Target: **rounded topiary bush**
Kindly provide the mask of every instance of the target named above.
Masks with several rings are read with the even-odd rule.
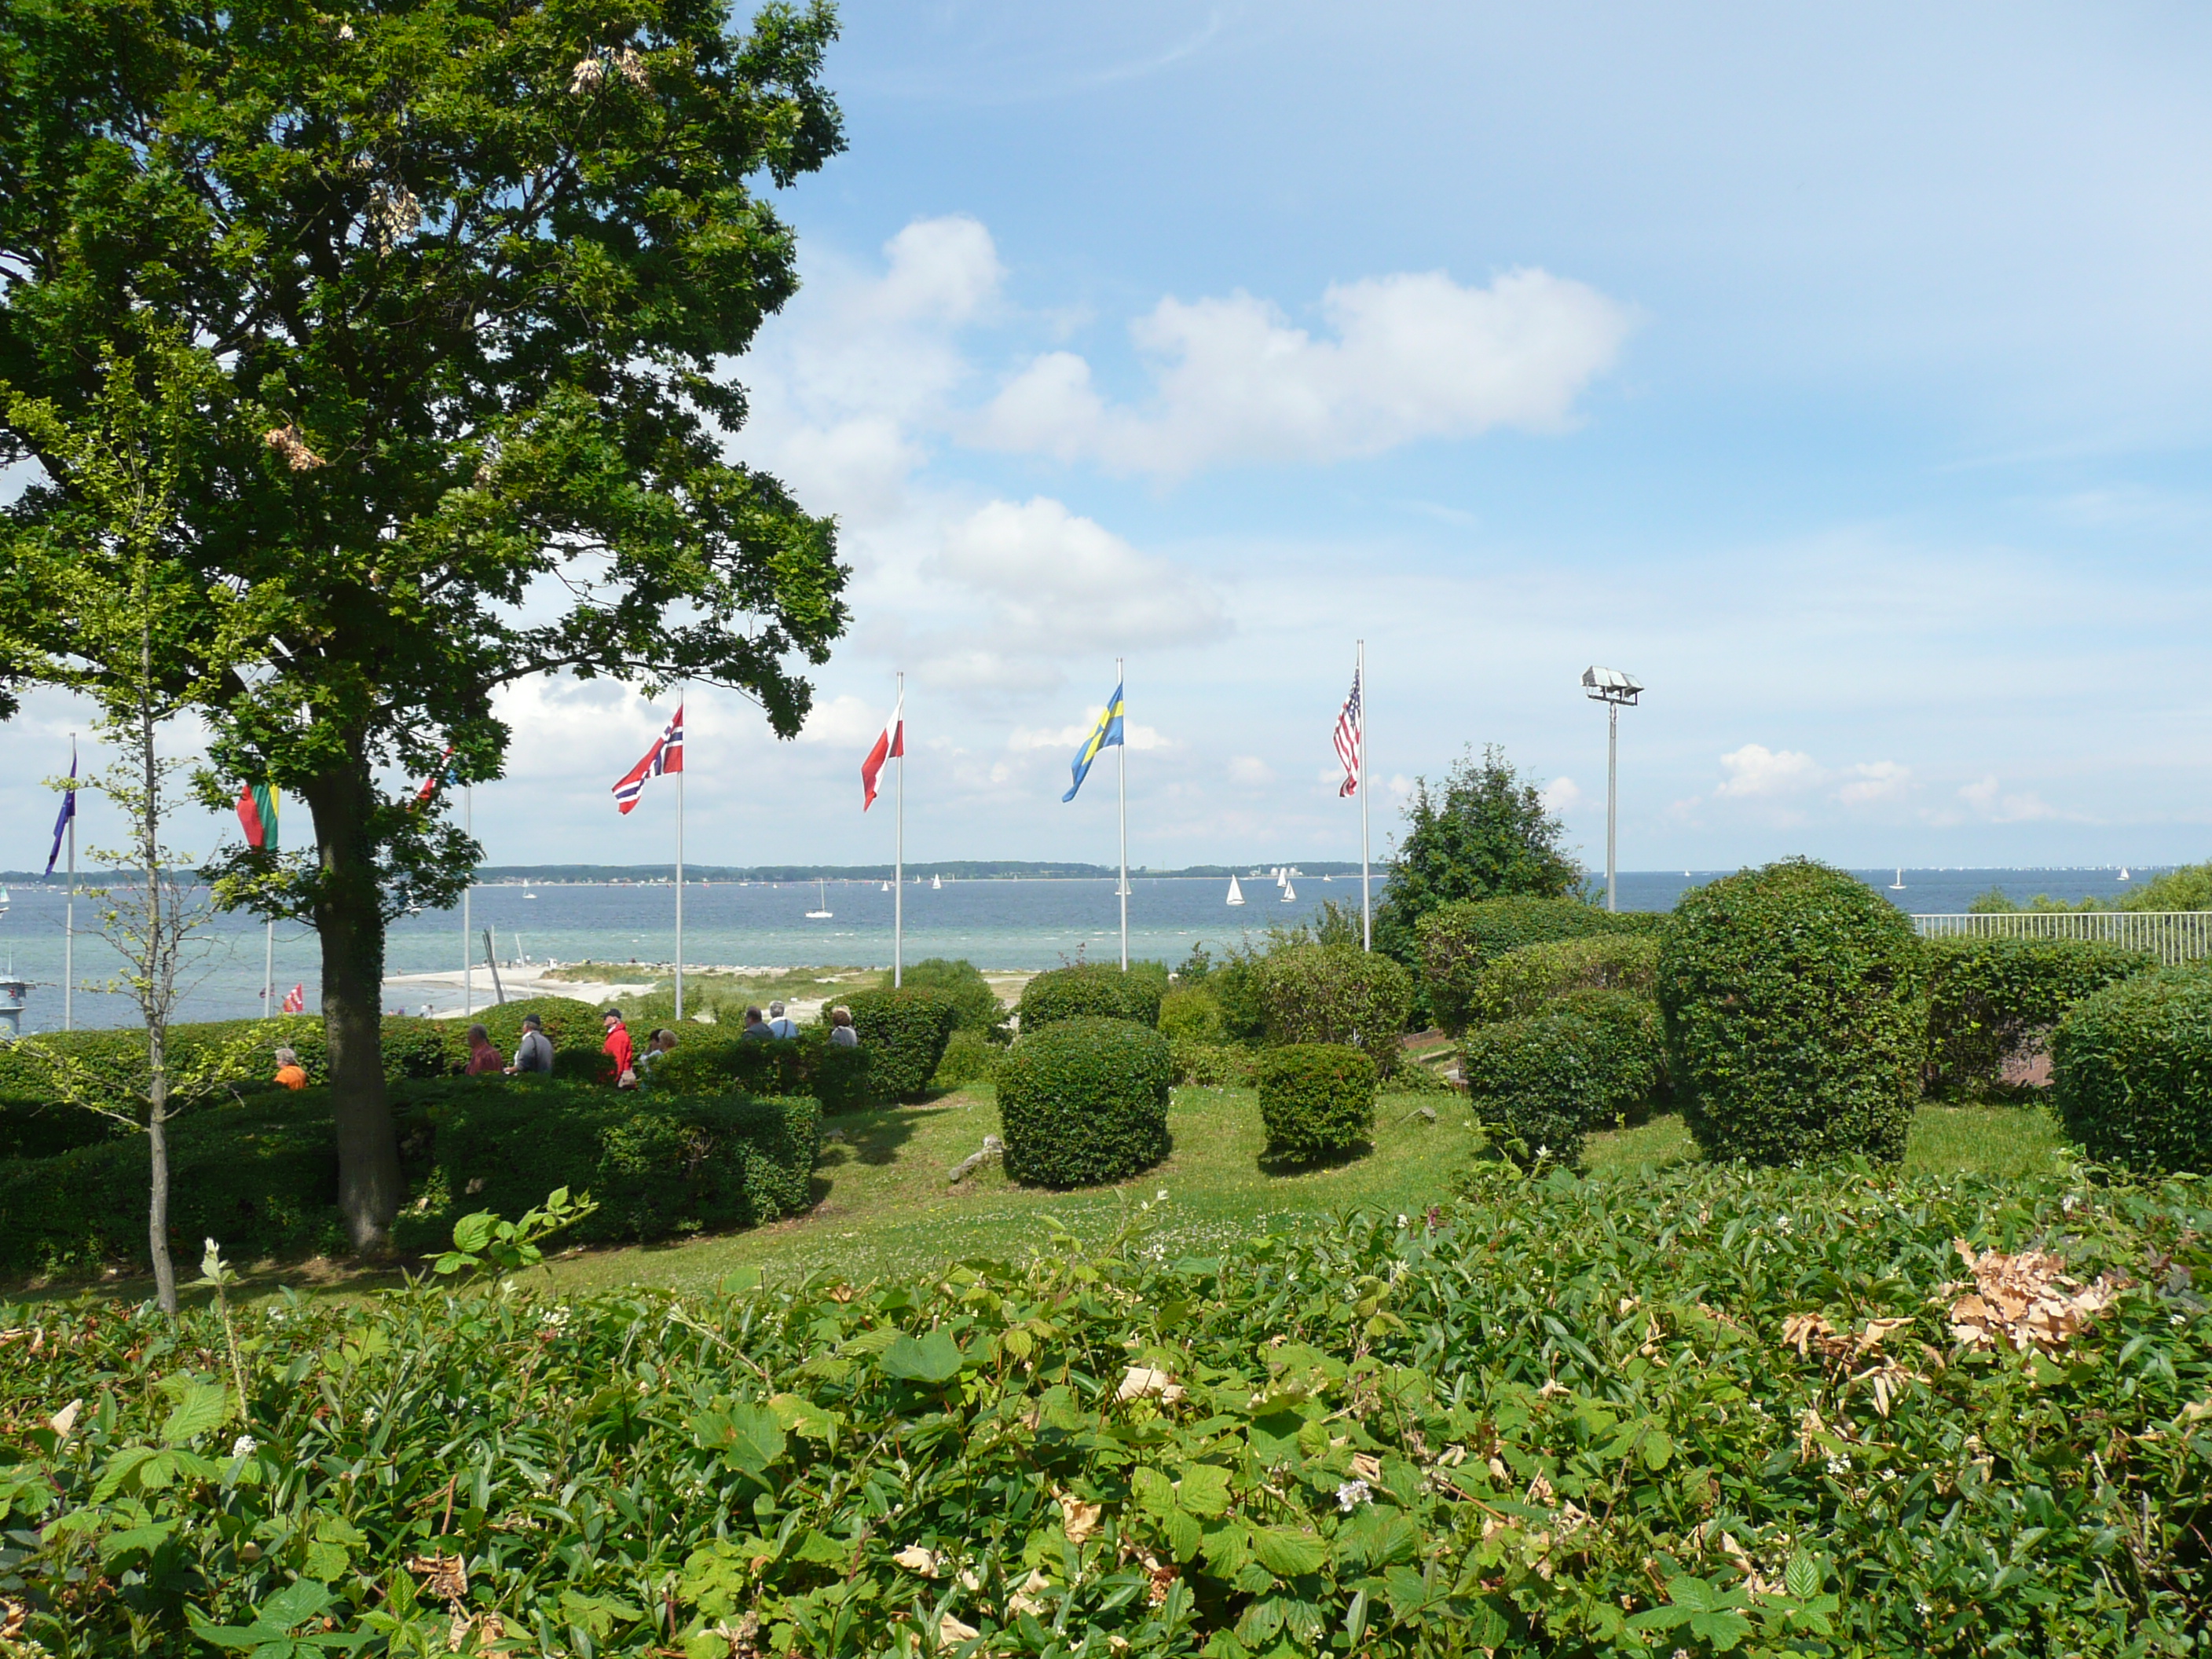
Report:
[[[1685,894],[1663,938],[1656,980],[1672,1080],[1688,1127],[1708,1157],[1781,1165],[1856,1154],[1885,1163],[1901,1159],[1915,1103],[1924,1045],[1923,951],[1906,915],[1847,872],[1796,858],[1723,878]]]
[[[1126,1179],[1158,1163],[1170,1150],[1168,1116],[1171,1075],[1169,1043],[1156,1032],[1125,1018],[1078,1017],[1025,1032],[999,1063],[996,1083],[1006,1175],[1019,1183],[1073,1188]]]
[[[1177,985],[1168,990],[1160,1005],[1156,1027],[1172,1042],[1212,1045],[1225,1042],[1227,1035],[1225,1014],[1218,999],[1203,985]]]
[[[901,975],[901,988],[933,991],[949,999],[956,1011],[955,1031],[974,1031],[992,1041],[1004,1042],[1010,1037],[1006,1027],[1006,1011],[981,971],[968,960],[932,957],[905,966]],[[892,974],[884,973],[878,988],[891,989]]]
[[[1462,1050],[1462,1071],[1476,1121],[1526,1162],[1545,1156],[1567,1164],[1579,1164],[1586,1132],[1641,1119],[1666,1084],[1665,1054],[1656,1009],[1650,1001],[1619,991],[1592,989],[1569,993],[1531,1014],[1470,1027]]]
[[[2212,971],[2200,965],[2167,969],[2119,981],[2077,1002],[2059,1024],[2051,1038],[2054,1103],[2068,1133],[2094,1159],[2146,1173],[2212,1172]]]
[[[1036,975],[1024,987],[1019,1002],[1020,1029],[1029,1034],[1057,1022],[1080,1018],[1109,1018],[1132,1020],[1147,1027],[1156,1026],[1168,985],[1165,970],[1154,963],[1133,964],[1127,973],[1112,965],[1079,963]]]
[[[1510,896],[1447,903],[1421,918],[1415,929],[1420,976],[1432,1012],[1440,1024],[1456,1034],[1469,1019],[1468,1002],[1478,978],[1488,965],[1510,951],[1531,945],[1649,928],[1644,919],[1613,915],[1581,899],[1571,897]]]
[[[1255,1069],[1260,1112],[1267,1133],[1266,1155],[1304,1164],[1343,1154],[1371,1139],[1379,1073],[1372,1057],[1358,1049],[1335,1043],[1298,1043],[1270,1049],[1260,1055]]]
[[[880,989],[855,993],[847,999],[860,1048],[866,1052],[869,1085],[878,1099],[898,1101],[916,1099],[929,1089],[959,1017],[959,1004],[939,991],[905,987],[898,990]]]
[[[1395,1072],[1402,1052],[1401,1040],[1413,1008],[1414,988],[1410,975],[1391,958],[1351,945],[1304,945],[1276,950],[1265,957],[1260,967],[1261,997],[1266,1013],[1267,1039],[1273,1044],[1342,1044],[1364,1049],[1386,1079]]]
[[[1659,945],[1656,936],[1624,933],[1561,940],[1517,947],[1490,963],[1476,978],[1467,1002],[1467,1013],[1472,1020],[1492,1020],[1521,1017],[1541,1012],[1547,1002],[1571,992],[1591,989],[1625,991],[1649,999],[1654,992]]]

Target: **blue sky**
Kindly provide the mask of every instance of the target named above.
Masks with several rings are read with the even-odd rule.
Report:
[[[1622,866],[1715,868],[1802,851],[1858,865],[2172,861],[2212,855],[2206,536],[2212,531],[2212,13],[2180,6],[1914,8],[849,3],[830,72],[848,115],[849,153],[787,194],[808,287],[732,373],[754,392],[757,417],[736,447],[842,521],[857,617],[804,739],[775,744],[738,699],[694,695],[690,856],[725,864],[887,857],[890,824],[860,811],[857,764],[908,671],[908,845],[916,857],[1111,858],[1110,775],[1062,806],[1068,751],[1128,657],[1132,859],[1141,863],[1356,856],[1357,814],[1334,797],[1329,732],[1359,635],[1368,640],[1378,846],[1407,781],[1488,741],[1549,789],[1590,861],[1603,858],[1604,718],[1575,685],[1588,663],[1627,668],[1651,689],[1622,724]],[[475,822],[494,862],[665,858],[666,800],[618,820],[606,793],[665,717],[611,687],[551,684],[516,695],[511,780],[477,790]],[[3,808],[27,844],[52,811],[29,786],[72,714],[46,696],[1,736]]]

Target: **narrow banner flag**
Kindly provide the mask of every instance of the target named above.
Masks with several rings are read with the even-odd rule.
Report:
[[[1063,802],[1072,801],[1081,787],[1094,760],[1105,747],[1122,745],[1124,739],[1123,715],[1124,686],[1118,685],[1072,762],[1073,783],[1063,797]]]
[[[288,1014],[297,1014],[304,1012],[304,984],[296,984],[283,999],[282,1012]]]
[[[76,781],[78,766],[76,751],[73,740],[70,775],[70,787],[64,792],[64,798],[55,823],[52,846],[46,868],[46,874],[51,876],[62,849],[65,830],[76,814]]]
[[[1335,751],[1346,774],[1337,793],[1340,798],[1356,795],[1360,787],[1360,732],[1362,718],[1360,676],[1357,669],[1349,695],[1341,710],[1334,729],[1334,742]]]
[[[662,735],[641,760],[612,788],[618,811],[625,816],[635,809],[646,778],[684,770],[684,712],[681,705]]]
[[[902,693],[891,715],[861,765],[860,773],[864,787],[863,812],[872,805],[878,792],[878,779],[883,767],[890,757],[903,757]]]
[[[444,763],[449,761],[454,751],[453,745],[448,745],[441,758],[440,767],[427,777],[419,787],[414,806],[418,809],[430,803],[441,783],[452,783],[457,781],[453,769]]]
[[[265,784],[252,784],[243,788],[235,809],[244,831],[248,847],[256,850],[278,850],[278,799],[273,788]]]

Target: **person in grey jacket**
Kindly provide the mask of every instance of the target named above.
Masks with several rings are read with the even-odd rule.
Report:
[[[533,1013],[524,1017],[522,1036],[516,1051],[515,1063],[507,1068],[509,1075],[527,1074],[551,1075],[554,1068],[554,1047],[544,1032],[540,1017]]]

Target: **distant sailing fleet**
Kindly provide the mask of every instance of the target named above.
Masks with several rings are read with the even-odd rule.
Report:
[[[1297,902],[1294,878],[1301,872],[1293,866],[1283,866],[1265,872],[1279,888],[1280,902],[1290,903]],[[835,918],[826,897],[826,881],[817,881],[817,907],[805,913],[806,920],[828,920]],[[1247,902],[1238,876],[1231,873],[1224,902],[1229,906],[1242,906]],[[927,884],[933,890],[941,890],[945,884],[942,875],[931,875]],[[892,891],[892,884],[887,880],[880,884],[883,892]],[[917,872],[912,884],[922,886],[924,878]],[[1261,878],[1262,872],[1253,872],[1255,881]],[[1324,883],[1332,878],[1323,875]]]

